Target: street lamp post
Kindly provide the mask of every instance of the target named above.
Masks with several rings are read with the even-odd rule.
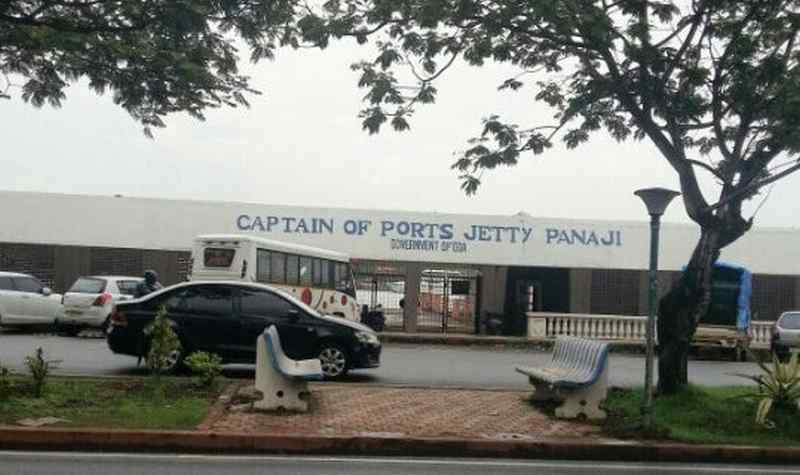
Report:
[[[681,194],[675,191],[663,188],[649,188],[637,190],[634,194],[642,199],[651,218],[650,222],[651,232],[650,249],[648,305],[649,309],[646,328],[646,359],[644,396],[641,410],[643,418],[643,424],[646,429],[650,429],[652,421],[653,369],[655,320],[657,311],[658,289],[657,278],[660,219],[671,200]]]

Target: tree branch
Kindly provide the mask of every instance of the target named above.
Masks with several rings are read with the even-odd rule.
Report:
[[[712,211],[721,207],[742,196],[756,191],[764,186],[779,180],[799,170],[800,170],[800,161],[798,163],[782,172],[771,176],[760,181],[749,184],[749,185],[735,191],[720,201],[713,205],[709,206],[708,210]]]

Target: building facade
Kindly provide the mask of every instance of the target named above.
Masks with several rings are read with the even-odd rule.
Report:
[[[646,315],[649,223],[535,218],[522,213],[511,216],[465,215],[414,212],[280,206],[246,203],[187,201],[0,191],[0,270],[28,272],[61,293],[80,275],[99,274],[141,275],[146,268],[156,269],[166,285],[187,279],[192,238],[198,234],[217,233],[253,234],[273,239],[325,248],[349,254],[353,259],[360,303],[383,307],[390,328],[411,331],[481,332],[488,318],[501,321],[504,334],[524,334],[524,311],[629,315]],[[756,229],[723,251],[722,260],[745,266],[754,273],[753,316],[759,320],[773,320],[784,310],[800,308],[800,229]],[[660,258],[660,286],[665,289],[677,278],[699,235],[696,226],[666,223],[662,228]]]

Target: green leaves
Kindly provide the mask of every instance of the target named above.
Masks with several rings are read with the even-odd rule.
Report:
[[[272,57],[278,44],[298,44],[295,20],[295,0],[278,0],[269,2],[193,0],[116,0],[97,2],[64,2],[52,0],[7,1],[0,22],[0,73],[22,77],[21,98],[37,107],[48,104],[57,108],[65,98],[67,85],[85,77],[97,93],[112,92],[116,103],[125,109],[151,133],[151,128],[164,127],[164,117],[175,112],[187,112],[200,120],[207,108],[248,104],[244,96],[257,93],[248,84],[249,79],[238,72],[236,42],[242,42],[250,48],[250,58],[254,61]],[[308,35],[324,27],[318,22],[307,26]]]
[[[710,212],[693,170],[701,162],[688,160],[697,154],[715,157],[707,165],[727,191],[739,193],[732,201],[752,195],[747,185],[757,188],[771,177],[771,160],[782,156],[785,166],[800,149],[800,54],[797,50],[800,27],[800,2],[719,0],[714,2],[677,2],[665,0],[626,2],[581,1],[543,2],[464,0],[338,0],[328,2],[311,24],[302,28],[307,41],[317,44],[322,30],[336,37],[353,36],[362,44],[377,38],[378,53],[372,61],[358,62],[359,86],[366,89],[366,109],[361,113],[364,129],[374,134],[389,120],[395,130],[407,130],[418,105],[435,103],[436,89],[453,60],[480,67],[490,61],[517,68],[519,73],[499,83],[498,90],[524,93],[522,77],[532,75],[532,98],[552,108],[552,117],[530,117],[528,124],[505,124],[490,119],[452,167],[461,171],[462,189],[474,194],[482,171],[501,165],[513,165],[527,152],[542,153],[559,140],[569,149],[586,144],[596,133],[606,133],[618,141],[649,138],[680,176],[691,217],[703,223]]]
[[[755,419],[756,423],[763,426],[770,427],[774,425],[768,418],[773,408],[780,408],[796,415],[800,402],[800,361],[797,353],[793,353],[787,363],[781,362],[778,356],[773,354],[769,364],[755,357],[755,359],[762,372],[760,375],[736,374],[742,378],[749,379],[757,384],[757,389],[743,397],[758,401]]]
[[[188,368],[194,373],[198,375],[198,381],[203,387],[210,388],[214,387],[216,380],[222,373],[222,358],[213,353],[203,352],[194,352],[187,357],[185,361]]]
[[[144,330],[149,346],[146,360],[152,374],[157,378],[164,372],[173,369],[176,365],[180,363],[180,356],[181,346],[180,341],[172,326],[172,322],[169,320],[166,308],[162,306],[158,311],[153,322],[150,323]]]

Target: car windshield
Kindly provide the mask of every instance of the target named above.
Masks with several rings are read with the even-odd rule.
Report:
[[[784,314],[780,321],[780,327],[785,329],[794,330],[800,330],[800,312],[793,312]]]
[[[106,285],[106,281],[102,279],[82,277],[76,281],[68,291],[68,292],[93,294],[102,293],[105,289]]]

